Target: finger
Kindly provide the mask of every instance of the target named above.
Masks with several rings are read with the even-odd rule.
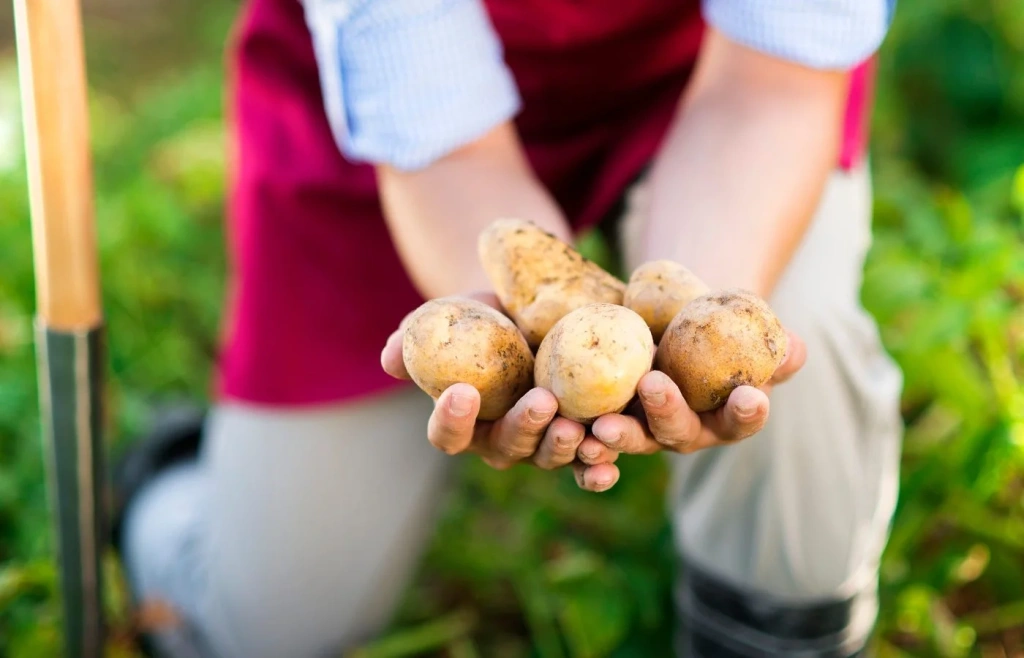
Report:
[[[787,338],[788,342],[787,353],[784,359],[773,375],[769,383],[772,385],[780,384],[788,380],[802,368],[807,359],[806,345],[802,339],[794,333],[788,332]]]
[[[617,460],[619,453],[609,448],[595,437],[586,437],[581,443],[577,451],[577,456],[582,463],[588,465],[595,465],[605,463],[612,463]]]
[[[476,389],[467,384],[455,384],[444,391],[438,399],[428,422],[428,440],[437,448],[450,455],[462,452],[469,447],[473,439],[476,420],[480,404],[480,397]]]
[[[536,452],[541,440],[554,417],[558,407],[557,401],[549,391],[541,388],[534,388],[526,393],[507,414],[497,421],[489,435],[487,448],[494,456],[516,461],[530,457]]]
[[[611,450],[616,452],[630,454],[652,454],[659,451],[661,447],[647,431],[644,425],[636,418],[632,416],[619,414],[608,414],[597,419],[592,426],[592,431],[597,440]]]
[[[410,378],[404,363],[403,352],[403,342],[406,328],[413,312],[409,312],[402,318],[397,329],[389,335],[381,354],[381,364],[385,372],[398,379],[406,379]]]
[[[665,373],[653,371],[643,377],[638,384],[638,393],[644,412],[649,433],[661,445],[676,451],[683,451],[698,438],[701,431],[701,418],[689,408],[678,387]]]
[[[602,464],[590,466],[577,462],[573,464],[574,475],[578,486],[582,489],[593,492],[605,492],[616,484],[620,475],[618,467],[613,464]]]
[[[712,413],[703,415],[704,429],[694,448],[699,449],[723,443],[729,443],[750,437],[762,429],[767,421],[769,413],[769,401],[767,395],[761,390],[748,386],[741,386],[734,390],[724,406]]]
[[[381,353],[381,364],[384,371],[391,376],[400,379],[410,379],[404,363],[403,351],[404,328],[400,328],[394,332],[389,336]]]
[[[557,417],[548,426],[533,459],[536,466],[548,470],[559,468],[572,463],[576,457],[578,448],[585,437],[585,428],[581,424],[562,417]]]

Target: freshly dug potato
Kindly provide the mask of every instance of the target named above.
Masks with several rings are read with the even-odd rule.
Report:
[[[533,355],[523,336],[511,320],[493,308],[481,302],[462,298],[442,298],[426,302],[411,315],[404,331],[403,342],[403,361],[413,381],[435,400],[452,384],[466,383],[476,388],[482,397],[478,419],[495,420],[501,417],[531,388],[534,363]]]
[[[654,345],[649,328],[640,316],[623,306],[604,303],[585,305],[571,312],[557,322],[541,343],[536,359],[535,374],[536,385],[551,391],[558,400],[559,415],[586,424],[605,414],[621,412],[635,395],[638,382],[651,369]]]
[[[631,275],[624,294],[623,305],[638,313],[647,323],[651,329],[655,343],[659,343],[668,325],[684,306],[694,299],[710,292],[708,286],[689,270],[680,264],[667,260],[657,260],[640,265]]]
[[[787,346],[787,336],[781,324],[766,302],[756,295],[740,290],[727,290],[702,296],[687,304],[669,325],[658,348],[655,361],[656,368],[667,374],[679,387],[689,406],[696,412],[710,411],[724,405],[733,390],[742,384],[758,387],[767,382],[785,357]]]
[[[577,252],[573,247],[529,222],[515,219],[499,219],[481,233],[478,245],[481,262],[499,300],[523,333],[531,347],[536,348],[557,321],[573,310],[592,303],[621,304],[625,284]]]

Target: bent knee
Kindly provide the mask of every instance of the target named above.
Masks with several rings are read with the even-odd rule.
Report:
[[[679,458],[676,516],[682,553],[713,572],[734,579],[738,584],[786,596],[801,597],[828,596],[843,589],[879,558],[895,503],[901,430],[899,410],[900,375],[882,348],[872,321],[862,312],[838,312],[833,308],[821,306],[788,313],[793,327],[807,343],[808,358],[802,371],[772,391],[770,417],[762,432],[738,444]]]

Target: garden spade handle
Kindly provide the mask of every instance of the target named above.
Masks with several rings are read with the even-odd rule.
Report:
[[[71,658],[100,657],[103,644],[102,575],[101,562],[106,532],[103,491],[103,444],[100,438],[100,340],[102,329],[97,250],[94,226],[85,65],[79,0],[14,0],[15,23],[28,174],[37,297],[37,336],[42,426],[47,457],[50,502],[55,513],[63,606],[65,656]]]
[[[54,329],[77,330],[97,326],[101,321],[96,250],[94,230],[86,86],[79,0],[14,0],[18,52],[32,217],[38,308],[41,320]]]

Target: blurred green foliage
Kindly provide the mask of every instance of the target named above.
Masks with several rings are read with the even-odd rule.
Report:
[[[1018,0],[902,0],[881,60],[873,148],[876,194],[876,242],[866,269],[864,303],[880,322],[885,343],[904,369],[907,431],[902,493],[893,533],[882,567],[882,612],[875,644],[880,656],[1013,656],[1024,644],[1024,215],[1024,4]],[[98,18],[88,23],[97,209],[109,336],[109,425],[114,443],[141,432],[151,405],[168,398],[205,396],[220,323],[224,270],[222,212],[225,181],[222,50],[235,2],[184,2],[170,53],[148,63],[124,57],[124,43],[149,44],[144,29],[130,37]],[[670,530],[664,515],[665,466],[659,459],[622,459],[623,477],[615,490],[600,496],[581,494],[567,473],[556,477],[522,468],[498,474],[468,459],[445,505],[435,540],[391,633],[357,653],[364,658],[423,655],[565,658],[665,655],[672,631],[671,596],[673,565]],[[32,336],[33,280],[16,73],[8,57],[0,80],[0,656],[59,656],[58,611],[39,439]],[[109,605],[115,628],[110,655],[131,657],[131,618],[113,559]]]

